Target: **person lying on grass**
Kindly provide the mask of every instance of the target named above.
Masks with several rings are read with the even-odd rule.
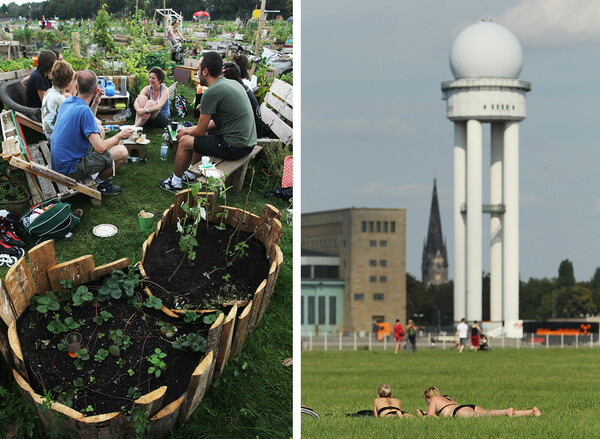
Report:
[[[401,402],[398,398],[393,398],[390,385],[386,384],[381,384],[378,389],[378,397],[374,399],[374,417],[413,417],[413,416],[401,410]]]
[[[425,416],[438,417],[442,416],[447,417],[462,417],[485,416],[541,416],[540,410],[536,407],[529,410],[516,410],[512,408],[496,410],[487,410],[479,406],[471,404],[461,405],[446,395],[442,396],[436,387],[429,387],[424,393],[426,401],[428,404],[428,409],[426,413],[421,410],[417,410],[417,415],[422,417]]]

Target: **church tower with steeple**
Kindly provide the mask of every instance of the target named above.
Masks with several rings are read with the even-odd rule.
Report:
[[[436,180],[434,178],[434,183],[427,240],[424,244],[422,263],[422,280],[425,285],[436,285],[448,282],[448,262],[446,245],[443,239],[437,192]]]

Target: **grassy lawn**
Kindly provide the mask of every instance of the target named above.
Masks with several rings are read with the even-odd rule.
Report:
[[[281,365],[284,359],[292,356],[292,227],[282,218],[283,232],[280,244],[284,257],[284,261],[273,297],[261,323],[248,338],[240,355],[230,360],[223,374],[212,386],[188,423],[172,431],[169,437],[177,438],[198,437],[248,437],[275,438],[292,437],[292,369]],[[77,226],[72,237],[55,243],[58,261],[63,262],[88,254],[93,254],[96,266],[124,257],[130,257],[133,264],[139,260],[142,243],[150,233],[139,231],[137,213],[142,209],[152,212],[158,217],[173,203],[174,195],[158,187],[159,180],[167,178],[173,170],[173,151],[170,149],[168,161],[160,161],[161,129],[145,131],[151,142],[147,147],[147,163],[126,163],[116,175],[115,183],[122,187],[122,194],[115,196],[103,196],[102,207],[93,207],[87,196],[77,195],[66,200],[85,211],[82,222]],[[226,204],[239,207],[245,206],[251,174],[255,171],[254,183],[248,198],[247,209],[259,215],[265,203],[270,203],[284,213],[289,204],[276,198],[266,198],[265,193],[280,186],[281,178],[268,177],[262,170],[268,166],[266,154],[260,154],[250,163],[244,188],[238,196],[228,196]],[[0,384],[8,390],[8,394],[0,394],[0,433],[2,437],[7,424],[16,421],[23,424],[17,437],[45,437],[46,433],[27,407],[22,407],[20,396],[13,387],[6,370],[0,372]],[[93,226],[108,222],[118,228],[118,234],[109,238],[98,238],[92,234]],[[191,85],[178,87],[178,93],[183,93],[193,103],[194,90]],[[195,123],[192,108],[186,119]],[[25,135],[29,143],[40,139],[30,140],[28,130]],[[1,277],[8,270],[2,266]]]
[[[318,420],[302,414],[302,438],[367,438],[371,437],[452,438],[569,438],[596,437],[600,435],[599,401],[595,390],[600,383],[597,372],[597,365],[600,360],[600,349],[571,349],[527,350],[506,349],[480,353],[458,353],[454,351],[428,350],[419,352],[415,355],[394,355],[392,351],[302,352],[302,368],[301,403],[316,410],[322,417]],[[488,409],[514,407],[519,410],[538,406],[543,415],[539,418],[422,419],[418,418],[398,419],[350,418],[345,414],[372,409],[378,386],[383,382],[391,385],[394,397],[402,399],[402,409],[414,414],[417,408],[426,409],[423,391],[432,384],[462,404],[474,403]]]

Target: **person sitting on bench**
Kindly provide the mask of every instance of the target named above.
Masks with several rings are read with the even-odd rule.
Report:
[[[102,138],[92,110],[89,106],[94,106],[96,101],[101,99],[101,91],[97,86],[98,80],[96,74],[89,70],[84,70],[79,73],[76,84],[78,95],[67,98],[61,105],[51,138],[51,163],[52,169],[69,177],[79,180],[89,176],[95,179],[98,184],[97,190],[104,194],[112,195],[120,193],[121,187],[112,184],[112,177],[128,157],[128,151],[126,147],[117,143],[131,136],[133,129],[129,128],[121,131],[116,135],[107,139]]]
[[[189,165],[197,163],[202,156],[214,156],[229,160],[237,160],[250,154],[257,142],[256,128],[252,108],[243,86],[236,81],[229,80],[223,77],[222,73],[223,63],[220,55],[215,52],[206,52],[201,59],[198,73],[200,84],[208,87],[202,97],[199,120],[196,126],[178,129],[176,138],[179,142],[175,160],[175,166],[174,173],[167,179],[160,181],[160,187],[171,192],[179,192],[182,188],[182,179]],[[208,131],[209,123],[213,119],[217,130]],[[193,180],[187,172],[184,177],[189,185]]]

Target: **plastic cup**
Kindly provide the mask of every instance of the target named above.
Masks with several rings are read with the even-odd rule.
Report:
[[[204,167],[209,165],[210,163],[210,157],[208,156],[202,156],[201,160]]]
[[[81,345],[82,337],[80,333],[76,332],[71,332],[65,337],[65,341],[68,347],[68,352],[70,357],[76,358],[76,353],[81,349]]]
[[[141,232],[142,231],[146,231],[151,229],[154,219],[154,214],[149,212],[141,211],[140,211],[138,215],[139,224]]]

